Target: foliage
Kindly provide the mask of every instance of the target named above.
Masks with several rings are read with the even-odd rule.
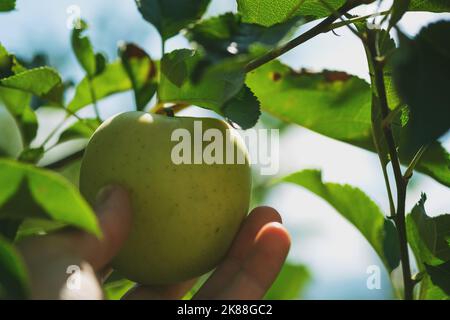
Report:
[[[449,299],[450,223],[448,214],[430,217],[425,210],[425,195],[407,216],[405,202],[408,182],[415,171],[428,175],[445,186],[450,186],[450,156],[438,140],[449,130],[450,21],[440,21],[424,27],[415,37],[408,38],[397,26],[407,11],[450,12],[450,3],[445,0],[424,0],[395,1],[387,12],[373,11],[383,23],[369,26],[367,17],[349,16],[334,25],[336,19],[354,7],[374,2],[370,0],[278,0],[237,0],[238,12],[203,18],[210,0],[136,0],[137,9],[145,20],[154,26],[161,36],[162,58],[157,62],[138,44],[124,42],[119,45],[117,58],[110,60],[94,47],[87,33],[87,23],[83,21],[72,32],[70,43],[77,62],[85,74],[70,96],[66,93],[67,83],[52,66],[24,63],[0,44],[0,222],[0,298],[25,298],[29,289],[27,272],[15,244],[21,239],[55,231],[67,224],[101,236],[95,214],[79,193],[74,180],[78,173],[82,151],[77,150],[62,158],[46,162],[44,168],[41,159],[49,155],[51,149],[79,139],[88,139],[102,122],[98,102],[114,94],[131,91],[134,95],[134,109],[173,113],[193,105],[214,111],[220,116],[244,129],[260,124],[284,129],[288,125],[299,125],[331,138],[377,153],[381,163],[380,174],[385,178],[390,212],[386,214],[360,189],[347,185],[323,182],[319,170],[304,170],[277,180],[302,186],[327,202],[362,234],[380,257],[389,273],[401,264],[403,273],[404,298],[412,298],[414,287],[419,286],[415,299]],[[371,76],[370,83],[348,73],[336,70],[295,70],[276,59],[282,54],[325,32],[346,25],[360,38],[365,51]],[[288,299],[298,298],[311,276],[308,268],[287,263],[265,298]],[[63,121],[42,141],[36,139],[39,126],[36,109],[49,105],[65,113]],[[118,278],[105,283],[106,296],[111,299],[118,299],[134,284],[126,279]],[[184,35],[192,47],[165,52],[165,41],[179,34]],[[16,0],[0,0],[1,16],[16,9]],[[256,199],[260,202],[266,193],[267,180],[261,180],[255,187]],[[324,18],[296,38],[292,38],[301,24]],[[80,111],[91,106],[96,112],[96,117],[82,118]],[[395,185],[389,181],[387,173],[389,165],[394,169]],[[414,277],[410,275],[413,261],[420,271]],[[399,39],[398,44],[391,38],[394,31]],[[408,246],[412,248],[413,256],[408,255]]]

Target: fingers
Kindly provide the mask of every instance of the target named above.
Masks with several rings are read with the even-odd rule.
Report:
[[[72,299],[76,298],[93,299],[101,298],[102,294],[99,284],[96,278],[95,273],[104,268],[118,251],[127,237],[131,224],[131,207],[126,191],[118,187],[111,187],[102,192],[97,209],[101,229],[103,233],[103,238],[99,239],[82,231],[64,231],[23,241],[19,246],[30,273],[31,289],[31,297],[37,299]]]
[[[278,223],[277,226],[280,226],[281,218],[277,211],[269,207],[260,207],[253,210],[249,215],[240,230],[226,258],[196,295],[195,299],[208,299],[216,297],[223,292],[223,289],[233,282],[236,276],[249,258],[262,243],[257,242],[259,238],[265,234],[261,234],[262,229],[270,233],[273,227],[266,229],[264,227],[274,222]],[[281,254],[285,256],[289,248],[289,237],[286,230],[281,227],[282,232],[274,231],[274,233],[281,237],[281,243],[275,242],[280,245],[277,249]],[[265,261],[262,261],[263,268]],[[262,242],[263,246],[266,243]]]
[[[248,257],[242,264],[240,269],[229,284],[217,297],[217,299],[261,299],[269,289],[279,273],[288,253],[290,246],[290,238],[288,232],[281,224],[275,222],[265,225],[257,236],[255,243]]]
[[[97,197],[96,211],[99,218],[99,222],[103,235],[101,239],[89,234],[79,232],[73,235],[73,240],[78,252],[79,256],[83,258],[90,263],[95,271],[98,271],[105,267],[118,252],[127,238],[131,227],[131,220],[132,212],[130,200],[127,192],[123,188],[116,186],[110,186],[102,190]]]

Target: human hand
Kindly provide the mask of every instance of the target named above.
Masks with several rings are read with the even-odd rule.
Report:
[[[31,297],[35,299],[103,299],[101,283],[110,272],[109,263],[118,252],[130,232],[132,214],[128,194],[120,187],[108,187],[100,193],[96,209],[104,238],[99,239],[82,231],[64,231],[24,241],[19,247],[22,252],[30,273],[31,287]],[[194,297],[196,299],[261,299],[270,287],[279,272],[289,250],[290,239],[286,230],[281,224],[281,218],[274,209],[267,207],[260,207],[253,210],[245,220],[227,255]],[[137,285],[125,295],[124,299],[179,299],[192,287],[196,279],[182,283],[168,286],[147,286]],[[79,266],[78,281],[80,287],[76,288],[69,286],[67,270],[68,266]]]

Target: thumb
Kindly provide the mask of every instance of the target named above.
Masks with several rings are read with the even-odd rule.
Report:
[[[80,238],[76,241],[80,256],[90,263],[95,271],[98,271],[105,267],[120,250],[128,236],[131,226],[131,219],[132,213],[130,199],[126,190],[118,186],[109,186],[102,189],[97,196],[97,203],[95,207],[99,220],[100,227],[104,236],[100,239],[92,235],[84,233],[79,234]]]

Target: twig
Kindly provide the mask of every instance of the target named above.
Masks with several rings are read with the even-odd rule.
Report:
[[[336,20],[345,13],[354,8],[360,4],[358,1],[348,1],[334,13],[329,16],[318,24],[309,30],[290,41],[283,45],[270,51],[262,56],[252,61],[245,67],[245,71],[249,72],[261,66],[270,61],[275,59],[294,48],[316,36],[320,34],[328,31],[328,27]]]

